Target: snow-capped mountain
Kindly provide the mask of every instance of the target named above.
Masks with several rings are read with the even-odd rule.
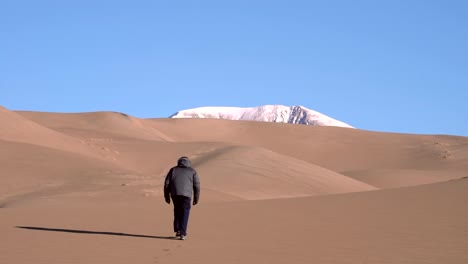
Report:
[[[246,108],[234,107],[202,107],[180,111],[169,117],[172,118],[209,118],[235,120],[246,120],[255,121],[274,122],[325,126],[332,126],[353,128],[350,125],[327,116],[321,113],[306,108],[302,106],[297,106],[269,105],[263,106]]]

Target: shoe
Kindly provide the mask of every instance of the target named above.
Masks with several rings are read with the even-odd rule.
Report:
[[[180,237],[181,236],[181,232],[179,231],[177,231],[175,235],[176,237]]]
[[[185,235],[181,235],[179,239],[182,240],[186,240],[187,237]]]

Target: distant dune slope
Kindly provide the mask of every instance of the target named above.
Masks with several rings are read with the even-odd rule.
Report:
[[[163,134],[153,127],[146,124],[146,120],[130,116],[126,114],[114,112],[99,112],[77,113],[57,113],[41,112],[17,111],[18,114],[46,127],[64,133],[77,136],[90,135],[90,133],[98,138],[133,138],[162,141],[170,141],[169,137]]]
[[[117,159],[118,164],[128,169],[147,175],[152,175],[154,192],[151,193],[161,197],[163,180],[170,168],[176,165],[177,158],[186,155],[192,159],[193,166],[198,170],[203,183],[203,188],[231,197],[237,197],[237,199],[268,199],[282,197],[288,197],[372,190],[376,188],[301,160],[278,154],[262,148],[231,145],[223,143],[199,142],[190,142],[184,143],[149,141],[136,139],[108,143],[109,148],[119,152]]]
[[[218,149],[193,158],[194,164],[203,176],[203,182],[206,187],[217,190],[222,190],[227,193],[250,200],[255,199],[265,199],[330,194],[335,193],[377,190],[374,187],[312,164],[267,150],[259,147],[239,147],[235,146]]]
[[[29,203],[35,201],[40,198],[48,197],[52,199],[57,196],[75,194],[79,195],[82,199],[89,198],[89,194],[104,191],[109,188],[119,188],[122,183],[128,183],[130,175],[136,178],[139,174],[107,161],[79,154],[31,144],[6,141],[0,140],[0,166],[1,170],[0,179],[0,204],[11,206],[18,203]]]
[[[421,185],[457,179],[467,176],[468,174],[466,170],[453,169],[439,170],[417,170],[403,169],[399,170],[395,169],[396,170],[368,170],[344,172],[342,174],[359,181],[367,183],[379,188],[394,188],[412,186]]]
[[[152,119],[154,125],[166,133],[171,134],[174,139],[178,141],[194,142],[199,141],[220,141],[248,145],[262,146],[277,152],[300,158],[337,171],[345,171],[366,168],[385,168],[404,167],[408,168],[423,167],[441,168],[453,165],[452,161],[467,161],[468,157],[466,150],[468,145],[468,138],[451,136],[423,135],[388,133],[331,127],[302,126],[290,124],[220,120],[198,119]],[[430,164],[426,162],[431,159],[438,162]],[[462,147],[463,151],[450,150]],[[177,129],[184,126],[184,129]]]
[[[27,143],[70,152],[78,153],[95,157],[103,157],[102,151],[91,146],[86,142],[48,128],[26,118],[14,112],[1,107],[0,108],[0,140]]]
[[[380,172],[385,171],[385,181],[377,185],[385,187],[403,186],[441,181],[459,177],[461,171],[468,170],[468,138],[463,137],[436,135],[422,135],[387,133],[329,127],[317,127],[258,122],[251,122],[220,120],[184,119],[175,120],[161,119],[151,119],[153,125],[165,133],[171,134],[174,139],[180,141],[192,142],[209,140],[227,142],[234,144],[263,147],[272,151],[309,162],[336,172],[358,177],[361,172],[365,175],[373,174],[378,178]],[[403,179],[397,176],[411,171],[418,171],[418,177],[412,177],[413,180],[399,182]],[[396,177],[392,179],[391,171],[395,172]],[[355,179],[365,180],[369,177],[363,177]],[[366,183],[373,185],[374,179]],[[176,129],[184,126],[184,130]]]

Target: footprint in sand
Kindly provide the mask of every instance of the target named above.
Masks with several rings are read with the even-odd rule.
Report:
[[[167,249],[163,249],[164,253],[165,251],[167,256],[171,256],[172,255],[171,250],[166,248]]]

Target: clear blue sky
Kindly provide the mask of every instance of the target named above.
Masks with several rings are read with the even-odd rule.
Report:
[[[105,110],[124,112],[139,117],[166,117],[179,110],[202,106],[255,106],[269,104],[302,105],[362,129],[411,133],[468,135],[468,1],[394,0],[344,0],[300,1],[250,0],[172,1],[168,0],[126,1],[110,0],[42,1],[2,0],[0,4],[0,105],[15,110],[66,112],[79,112]]]

